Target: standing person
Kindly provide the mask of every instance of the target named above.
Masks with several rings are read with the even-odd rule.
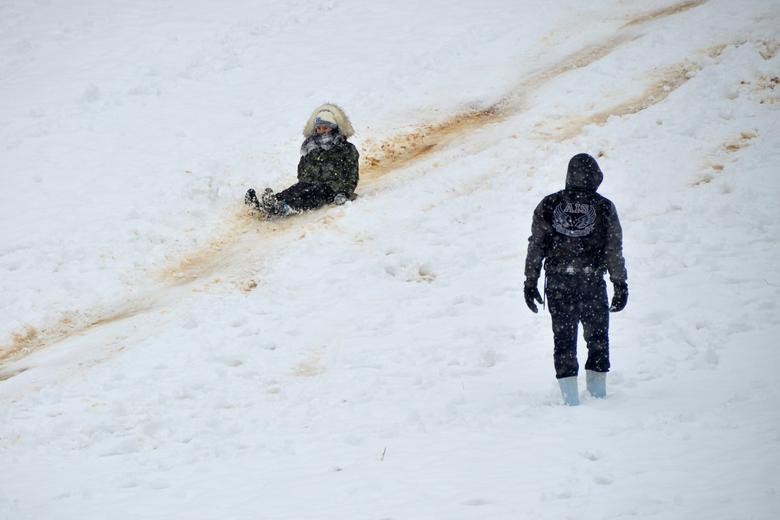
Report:
[[[545,197],[535,208],[525,267],[524,297],[528,306],[534,313],[539,312],[535,302],[544,303],[537,287],[543,260],[546,277],[545,290],[551,315],[554,338],[554,364],[564,403],[571,406],[579,404],[577,377],[579,367],[576,350],[578,323],[582,323],[589,356],[585,364],[587,388],[591,395],[598,398],[606,398],[606,374],[610,368],[608,335],[609,312],[620,312],[626,305],[628,297],[627,276],[622,250],[622,230],[615,207],[611,201],[596,192],[604,177],[595,159],[582,152],[569,161],[565,189]],[[612,303],[608,306],[606,286],[603,277],[607,271],[614,288]]]
[[[245,198],[245,203],[271,216],[285,216],[306,210],[315,209],[330,203],[341,204],[355,197],[354,193],[359,179],[359,154],[355,146],[346,140],[354,134],[352,124],[342,109],[336,105],[328,103],[320,106],[312,113],[304,128],[304,139],[300,152],[300,158],[297,171],[298,182],[283,191],[275,194],[272,189],[266,188],[259,201],[254,189],[248,189]]]

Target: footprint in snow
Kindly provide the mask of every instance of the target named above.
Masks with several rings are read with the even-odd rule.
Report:
[[[472,499],[462,502],[463,505],[472,506],[482,506],[490,504],[491,502],[487,500],[476,498],[478,499]]]
[[[594,452],[587,451],[579,453],[581,454],[579,455],[590,461],[596,461],[602,458],[602,454]]]

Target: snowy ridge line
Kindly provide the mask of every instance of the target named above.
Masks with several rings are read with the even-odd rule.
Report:
[[[682,13],[704,4],[708,0],[696,0],[683,2],[631,18],[617,30],[618,34],[610,39],[586,47],[566,56],[550,66],[543,68],[520,81],[517,87],[486,108],[468,110],[438,123],[424,124],[413,131],[394,136],[380,143],[368,141],[361,160],[361,189],[392,172],[405,168],[447,147],[455,138],[501,122],[524,111],[527,107],[525,102],[528,92],[541,89],[547,83],[569,72],[586,67],[602,59],[624,44],[641,38],[645,34],[635,31],[639,27],[666,17]],[[224,220],[224,231],[206,244],[163,269],[155,278],[159,283],[147,292],[163,290],[193,283],[234,267],[238,258],[245,258],[247,262],[257,262],[257,239],[251,247],[240,238],[257,233],[262,241],[282,236],[305,222],[317,221],[325,223],[333,217],[311,213],[282,221],[264,222],[253,218],[250,212],[242,208],[227,215]],[[156,308],[154,304],[139,307],[125,304],[105,313],[97,312],[69,312],[52,325],[40,327],[29,325],[19,332],[12,334],[9,344],[0,347],[0,381],[21,372],[12,370],[6,372],[2,371],[8,364],[78,334],[85,334],[96,328],[133,317]],[[635,102],[626,106],[626,114],[635,113],[651,105]],[[568,131],[566,139],[575,136],[588,122],[576,125],[576,132]],[[148,295],[133,301],[149,301]]]

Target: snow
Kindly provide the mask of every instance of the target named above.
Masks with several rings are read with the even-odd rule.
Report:
[[[778,203],[780,199],[777,32],[779,1],[599,1],[361,2],[350,0],[210,3],[49,1],[0,4],[0,342],[0,519],[168,518],[381,519],[538,518],[774,519],[780,510],[780,392],[777,380],[780,288]],[[612,365],[606,398],[564,408],[554,379],[550,315],[529,313],[522,299],[523,265],[532,211],[542,196],[562,188],[568,158],[582,150],[597,156],[606,176],[600,191],[615,202],[623,224],[630,293],[628,309],[611,317]],[[246,187],[283,187],[293,181],[303,126],[314,106],[337,101],[350,115],[364,162],[358,200],[279,222],[258,222],[241,205]]]

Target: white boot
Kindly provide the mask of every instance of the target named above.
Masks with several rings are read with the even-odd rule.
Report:
[[[558,381],[565,406],[575,406],[580,404],[579,402],[577,378],[576,376],[569,377],[558,379]]]
[[[606,398],[606,372],[597,372],[589,370],[586,370],[586,382],[588,391],[594,398]]]

